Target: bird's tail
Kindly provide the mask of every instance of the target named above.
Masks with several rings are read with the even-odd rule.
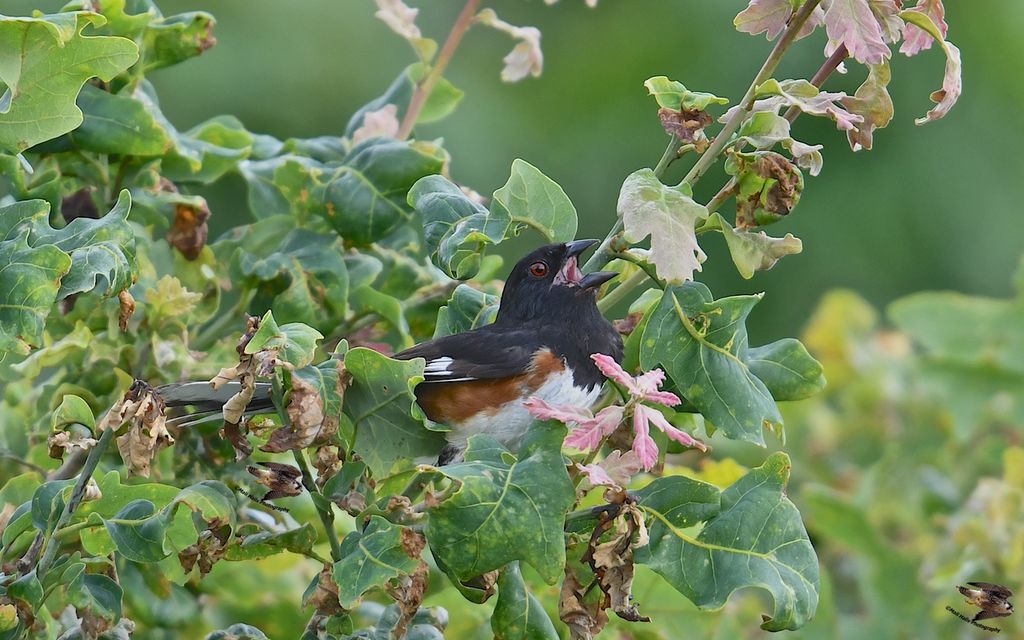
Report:
[[[167,407],[193,408],[194,412],[168,418],[168,424],[185,427],[221,419],[224,404],[241,389],[241,385],[237,381],[225,383],[215,390],[208,380],[165,384],[154,390],[164,401]],[[256,382],[253,396],[246,408],[244,415],[249,416],[267,412],[273,408],[270,383]]]

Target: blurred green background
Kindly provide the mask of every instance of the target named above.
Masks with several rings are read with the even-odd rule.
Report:
[[[772,235],[794,234],[804,240],[804,252],[747,282],[738,277],[719,235],[701,236],[709,258],[700,277],[719,296],[766,291],[749,324],[752,344],[800,334],[825,367],[831,385],[820,398],[785,407],[795,474],[789,492],[801,509],[826,573],[821,605],[814,623],[795,638],[979,637],[985,635],[945,613],[945,604],[961,605],[951,586],[968,579],[1004,580],[1016,588],[1024,567],[1024,443],[1024,374],[996,367],[987,356],[1019,328],[973,336],[967,365],[927,341],[928,332],[984,319],[993,305],[929,304],[945,313],[922,313],[899,334],[888,330],[876,310],[914,291],[944,289],[1007,299],[1024,244],[1017,190],[1024,168],[1013,145],[1023,139],[1024,63],[1016,52],[1024,26],[1024,2],[948,2],[949,38],[963,50],[965,94],[947,118],[920,128],[912,123],[931,106],[927,95],[941,85],[944,58],[937,47],[912,59],[894,56],[892,92],[897,115],[888,128],[875,134],[875,151],[854,153],[830,121],[801,117],[793,131],[800,141],[826,144],[824,172],[808,180],[802,201],[790,218],[770,229]],[[547,7],[542,1],[504,0],[492,6],[509,22],[541,28],[545,55],[544,76],[508,86],[499,80],[502,59],[514,44],[506,36],[480,28],[469,32],[446,76],[467,93],[454,117],[422,129],[419,137],[444,137],[454,179],[487,195],[505,182],[513,158],[525,158],[562,185],[581,212],[580,236],[602,237],[613,220],[619,187],[626,174],[657,162],[666,139],[642,83],[649,76],[666,75],[696,89],[738,99],[770,49],[770,42],[733,31],[731,21],[746,1],[602,0],[595,11],[574,0]],[[236,114],[250,130],[283,138],[341,134],[352,111],[378,95],[414,57],[405,43],[375,18],[373,0],[206,3],[182,0],[159,0],[165,15],[201,8],[216,15],[218,45],[195,60],[152,74],[166,115],[182,130],[219,113]],[[304,623],[294,603],[311,570],[291,556],[277,556],[256,569],[222,563],[204,584],[208,618],[223,622],[258,619],[270,633]],[[644,571],[638,572],[637,596],[670,637],[755,638],[764,599],[736,598],[719,614],[693,614],[694,608]],[[231,176],[208,191],[213,236],[246,220],[244,184]],[[712,482],[730,475],[730,464],[757,465],[764,450],[716,443],[714,463],[691,456],[683,461]],[[487,608],[467,608],[450,589],[430,599],[455,611],[451,638],[486,637]],[[824,33],[796,44],[777,76],[809,77],[823,60]],[[462,3],[415,2],[424,34],[441,41]],[[0,11],[13,15],[60,8],[61,1],[7,0]],[[849,75],[830,78],[827,89],[853,92],[863,79],[864,68],[852,64]],[[700,183],[697,196],[705,202],[725,180],[719,167]],[[537,238],[524,238],[501,248],[511,258]],[[1024,629],[1024,615],[1001,623],[1009,636]],[[184,605],[167,599],[167,615],[188,618]],[[833,288],[851,288],[871,304],[844,293],[822,297]],[[667,178],[679,180],[689,163],[680,161]],[[170,628],[140,638],[180,637]],[[539,588],[547,603],[554,602],[556,588]],[[630,638],[654,637],[631,625]],[[816,307],[818,318],[802,331]]]
[[[804,240],[804,253],[749,281],[738,278],[720,236],[701,238],[710,257],[699,277],[718,295],[767,291],[750,327],[754,343],[795,333],[826,289],[851,287],[879,306],[912,291],[943,288],[1004,297],[1024,243],[1017,186],[1024,175],[1024,164],[1012,148],[1024,135],[1019,106],[1024,100],[1024,60],[1014,53],[1024,26],[1024,2],[948,2],[949,38],[962,49],[965,73],[963,98],[946,119],[919,128],[912,122],[932,105],[927,96],[941,84],[944,59],[937,47],[911,59],[895,55],[891,90],[897,113],[889,127],[876,135],[875,151],[854,153],[830,121],[801,117],[793,135],[806,143],[825,143],[825,167],[819,178],[809,178],[802,202],[789,219],[771,228],[772,236],[790,232]],[[657,163],[666,139],[642,82],[652,75],[666,75],[694,88],[738,100],[769,50],[770,42],[733,31],[732,18],[747,4],[741,0],[601,0],[598,9],[588,9],[581,0],[564,0],[551,7],[539,1],[504,0],[491,4],[507,22],[541,28],[546,65],[542,77],[508,85],[500,82],[501,59],[513,46],[508,36],[480,28],[469,32],[446,75],[467,94],[454,117],[423,128],[421,136],[442,137],[453,158],[452,177],[486,195],[505,182],[513,158],[528,159],[563,186],[581,213],[580,236],[602,237],[613,219],[619,185],[630,171]],[[380,93],[414,56],[405,43],[374,17],[371,0],[316,0],[225,2],[162,0],[164,14],[204,8],[216,15],[218,45],[194,61],[152,74],[166,115],[182,130],[219,113],[235,113],[249,129],[282,138],[340,134],[351,112]],[[235,176],[210,194],[212,236],[242,221],[243,181]],[[777,76],[809,77],[823,60],[824,32],[796,44]],[[426,35],[442,41],[461,3],[410,2],[422,10],[417,21]],[[863,79],[864,67],[851,64],[850,73],[830,79],[827,89],[853,92]],[[56,11],[62,2],[7,0],[3,12],[15,15],[37,8]],[[720,169],[703,180],[697,194],[707,200],[724,181]],[[678,162],[668,178],[680,178],[688,162]],[[512,255],[536,239],[505,249]]]

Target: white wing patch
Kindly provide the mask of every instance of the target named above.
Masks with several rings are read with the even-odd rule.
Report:
[[[425,381],[432,382],[455,382],[470,381],[476,379],[471,377],[451,378],[454,372],[449,370],[449,368],[453,361],[452,357],[444,356],[428,361],[424,369],[424,373]]]

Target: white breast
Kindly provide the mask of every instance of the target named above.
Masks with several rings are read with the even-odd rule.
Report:
[[[464,448],[469,437],[479,433],[487,433],[513,451],[517,449],[533,419],[521,402],[507,403],[500,411],[488,415],[480,414],[457,425],[451,425],[452,431],[447,434],[448,441],[457,447]],[[563,372],[549,377],[547,381],[532,394],[553,405],[568,405],[581,408],[590,408],[597,400],[601,390],[599,384],[588,391],[574,386],[572,370],[567,367]]]

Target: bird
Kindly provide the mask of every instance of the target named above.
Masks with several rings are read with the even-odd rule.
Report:
[[[517,261],[506,280],[494,322],[468,331],[429,340],[394,355],[395,360],[425,359],[423,379],[413,390],[418,404],[429,421],[447,426],[447,443],[438,456],[438,466],[461,461],[471,435],[488,434],[510,450],[516,450],[534,420],[523,404],[533,396],[552,404],[570,405],[584,409],[592,407],[600,396],[605,378],[589,356],[600,353],[621,362],[623,351],[622,337],[597,307],[597,293],[601,286],[619,274],[607,270],[583,274],[579,262],[580,255],[599,241],[590,239],[543,245]],[[168,407],[189,406],[209,415],[196,419],[196,414],[167,421],[184,425],[217,418],[220,408],[239,388],[234,382],[213,391],[207,382],[169,384],[157,388]],[[272,407],[269,383],[258,383],[245,414],[263,413]]]
[[[1011,590],[1004,586],[985,582],[968,582],[966,586],[957,586],[958,591],[965,597],[967,602],[981,609],[970,622],[999,617],[1005,617],[1013,614],[1013,605],[1008,600],[1013,594]]]
[[[460,460],[470,436],[485,433],[512,450],[518,446],[533,420],[523,402],[535,396],[549,403],[589,408],[598,400],[605,378],[589,356],[598,353],[613,357],[618,362],[622,358],[623,344],[619,333],[598,309],[596,291],[617,274],[613,272],[583,273],[579,267],[579,256],[598,241],[580,240],[541,246],[518,261],[506,280],[494,323],[476,329],[424,342],[395,355],[396,360],[425,359],[424,379],[413,391],[427,418],[451,428],[437,464],[444,465]]]

